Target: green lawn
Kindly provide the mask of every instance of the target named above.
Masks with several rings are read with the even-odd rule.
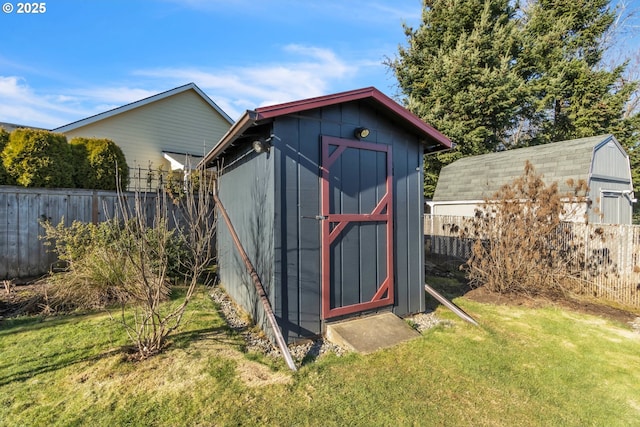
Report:
[[[414,425],[461,426],[640,426],[640,335],[626,327],[597,318],[551,308],[539,309],[486,305],[459,298],[455,302],[482,324],[480,329],[464,323],[442,308],[439,315],[452,321],[454,326],[439,326],[423,334],[422,338],[370,355],[323,356],[292,374],[283,362],[244,353],[241,338],[229,332],[206,294],[202,291],[186,316],[185,328],[165,353],[142,362],[128,362],[120,349],[127,343],[123,334],[104,313],[49,318],[27,317],[0,322],[0,426],[46,426],[57,425],[98,426],[293,425],[336,426]]]

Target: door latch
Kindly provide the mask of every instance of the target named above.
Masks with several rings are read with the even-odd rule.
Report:
[[[327,220],[328,218],[328,216],[324,215],[316,215],[314,216],[302,216],[301,218],[309,219],[322,220]]]

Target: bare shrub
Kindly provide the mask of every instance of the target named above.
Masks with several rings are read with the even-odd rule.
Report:
[[[491,199],[487,199],[461,234],[465,237],[475,239],[471,257],[463,267],[467,269],[467,276],[473,286],[484,286],[491,291],[502,293],[516,293],[528,295],[545,295],[552,296],[565,293],[574,287],[584,263],[581,253],[572,241],[570,228],[561,227],[564,218],[577,215],[576,210],[584,203],[588,185],[583,181],[572,183],[574,190],[567,194],[560,194],[557,183],[546,185],[540,175],[536,174],[533,166],[527,161],[523,175],[501,188]]]
[[[125,329],[135,350],[136,358],[143,359],[160,352],[167,344],[167,337],[179,327],[187,306],[203,276],[213,259],[213,249],[216,225],[211,193],[216,178],[200,170],[197,179],[186,179],[179,195],[160,187],[151,198],[148,193],[136,192],[132,196],[119,191],[119,207],[115,218],[97,225],[76,223],[66,228],[63,223],[56,226],[44,222],[45,238],[54,245],[59,257],[66,265],[64,274],[54,275],[50,299],[55,307],[64,309],[83,308],[106,308],[114,319]],[[179,282],[182,288],[179,297],[169,301],[175,288],[172,282]],[[117,316],[113,310],[114,303],[120,309]]]
[[[188,179],[184,181],[184,190],[179,197],[170,197],[164,189],[158,189],[152,216],[148,215],[148,205],[142,193],[136,193],[132,207],[120,192],[120,214],[125,225],[123,232],[131,238],[122,241],[128,244],[119,248],[135,271],[136,280],[124,288],[134,314],[129,316],[123,303],[119,318],[136,350],[138,358],[143,359],[159,352],[166,346],[168,336],[179,327],[187,306],[191,299],[203,274],[213,259],[213,241],[215,234],[215,221],[212,194],[215,178],[200,170],[198,180]],[[185,285],[184,296],[175,304],[163,304],[172,290],[167,276],[173,238],[177,238],[183,251],[179,253],[178,261],[183,272],[182,281]]]

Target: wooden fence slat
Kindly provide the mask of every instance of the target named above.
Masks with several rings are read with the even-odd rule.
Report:
[[[8,195],[4,193],[0,193],[0,248],[2,248],[2,251],[0,251],[0,271],[7,271],[8,267],[8,202]]]
[[[6,261],[7,277],[18,277],[18,271],[19,260],[18,249],[18,229],[19,225],[18,220],[19,216],[18,195],[16,194],[8,194],[7,197],[6,222],[6,231],[7,235],[6,246],[2,252]]]
[[[117,192],[112,191],[99,191],[79,189],[59,189],[27,188],[11,186],[0,186],[0,280],[6,279],[31,277],[46,274],[57,258],[51,250],[39,237],[44,231],[39,222],[43,218],[48,219],[55,226],[63,220],[67,227],[75,221],[90,223],[96,220],[100,222],[120,216]],[[153,224],[156,192],[142,193],[143,204],[148,210],[148,225]],[[135,201],[135,193],[125,193],[128,205],[133,208]]]
[[[597,267],[595,271],[582,271],[583,286],[580,291],[585,294],[635,307],[640,307],[640,226],[636,225],[565,223],[559,232],[563,232],[562,237],[567,239],[563,246],[568,247],[571,242],[576,243],[575,239],[584,252],[585,259],[591,261]],[[432,254],[452,256],[464,259],[469,259],[472,241],[460,237],[460,231],[471,218],[450,216],[424,215],[424,232],[429,240],[428,251]]]

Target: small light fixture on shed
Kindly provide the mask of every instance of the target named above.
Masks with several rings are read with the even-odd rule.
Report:
[[[354,136],[359,139],[363,139],[367,137],[370,133],[370,131],[368,128],[364,127],[359,127],[354,130]]]
[[[255,152],[259,153],[268,152],[270,148],[270,143],[265,140],[261,138],[260,139],[253,141],[252,146]]]

